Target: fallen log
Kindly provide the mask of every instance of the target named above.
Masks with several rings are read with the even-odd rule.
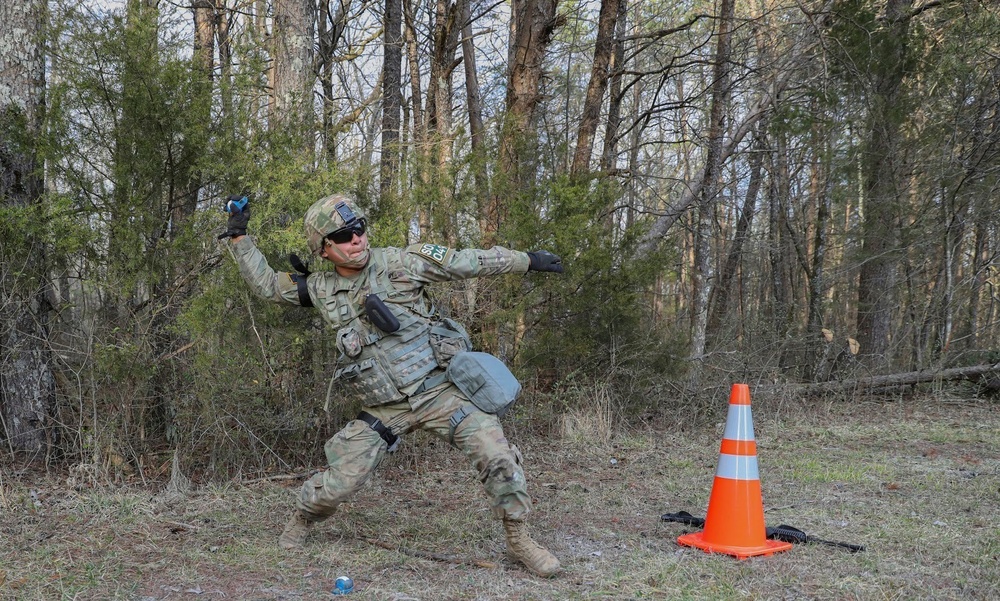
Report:
[[[935,381],[978,380],[990,374],[994,374],[996,379],[1000,379],[1000,363],[932,370],[926,370],[843,380],[793,385],[792,390],[797,393],[806,395],[867,389],[911,385]]]

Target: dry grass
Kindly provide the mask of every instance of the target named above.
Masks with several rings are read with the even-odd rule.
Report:
[[[529,436],[525,424],[510,427],[525,455],[536,508],[532,526],[537,538],[561,558],[565,572],[551,580],[537,579],[504,560],[501,530],[485,508],[481,490],[460,455],[425,436],[409,436],[404,450],[387,461],[371,485],[329,523],[315,530],[303,552],[283,553],[275,543],[298,483],[277,481],[245,485],[199,485],[186,495],[168,495],[140,488],[69,488],[64,475],[31,471],[7,462],[1,472],[0,599],[124,599],[150,601],[191,599],[326,600],[337,575],[350,574],[359,586],[351,598],[380,600],[747,599],[989,599],[1000,592],[1000,416],[996,403],[940,397],[907,401],[803,403],[778,399],[755,399],[753,406],[768,525],[790,524],[818,537],[866,544],[867,551],[855,554],[823,545],[797,545],[788,553],[742,561],[677,546],[676,537],[689,528],[659,521],[660,514],[681,510],[705,514],[724,420],[722,407],[715,421],[683,429],[649,423],[607,432],[608,408],[590,417],[576,414],[565,438]],[[455,562],[430,559],[420,553],[451,557]]]

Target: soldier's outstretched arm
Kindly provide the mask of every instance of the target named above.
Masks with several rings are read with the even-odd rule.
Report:
[[[470,249],[458,250],[435,244],[415,244],[404,250],[403,260],[415,279],[425,282],[435,282],[456,280],[509,273],[525,273],[530,270],[562,272],[561,258],[547,251],[539,251],[528,253],[497,246],[487,250],[481,249]]]
[[[298,288],[291,273],[273,270],[262,253],[257,249],[249,236],[242,236],[229,245],[230,251],[238,266],[241,275],[256,295],[272,302],[302,306]],[[297,273],[296,277],[303,277]]]

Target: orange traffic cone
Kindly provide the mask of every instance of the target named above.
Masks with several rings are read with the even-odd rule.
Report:
[[[699,548],[707,552],[729,554],[741,559],[761,555],[768,555],[790,549],[791,543],[767,539],[764,518],[748,385],[735,383],[732,388],[726,426],[721,446],[719,461],[703,530],[699,532],[683,535],[678,538],[678,544]]]

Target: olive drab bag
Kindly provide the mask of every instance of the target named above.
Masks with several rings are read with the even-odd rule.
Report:
[[[521,385],[503,362],[488,353],[468,351],[459,353],[452,357],[446,372],[448,379],[458,387],[460,391],[470,398],[471,402],[483,412],[502,416],[515,401],[521,390]]]

